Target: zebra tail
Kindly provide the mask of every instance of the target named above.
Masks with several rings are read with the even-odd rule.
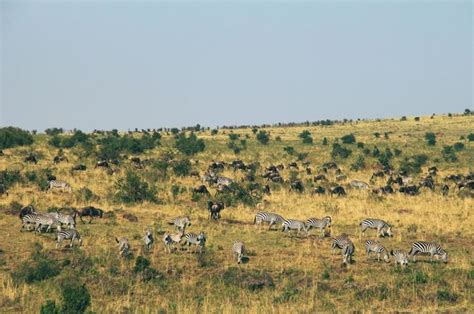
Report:
[[[411,256],[414,252],[414,251],[413,247],[412,247],[409,252],[408,254]]]
[[[118,241],[117,237],[115,237],[116,242],[119,243],[119,239]]]

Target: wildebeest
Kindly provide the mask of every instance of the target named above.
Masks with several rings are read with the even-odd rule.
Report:
[[[431,189],[432,190],[436,189],[435,188],[435,184],[433,179],[430,175],[425,178],[423,178],[419,184],[419,187],[426,187]]]
[[[94,217],[98,217],[102,218],[103,216],[103,210],[92,206],[88,206],[78,210],[76,213],[80,218],[81,222],[84,223],[82,217],[89,216],[90,218],[89,223],[91,223],[93,218]]]
[[[325,194],[326,190],[324,187],[320,186],[319,186],[315,188],[314,188],[312,192],[312,194],[316,194],[321,195]]]
[[[312,175],[312,169],[310,167],[306,167],[305,170],[307,175]]]
[[[64,161],[68,162],[68,158],[65,156],[60,156],[58,155],[54,157],[53,160],[54,163],[57,164],[63,161]]]
[[[272,194],[271,193],[270,187],[267,183],[266,185],[264,185],[262,189],[263,193],[267,194],[268,195]]]
[[[199,171],[195,170],[194,170],[192,171],[191,171],[189,175],[191,176],[189,177],[194,177],[198,179],[200,178],[200,176]]]
[[[213,162],[208,166],[208,170],[211,171],[219,171],[224,170],[224,163],[222,162]]]
[[[320,181],[327,181],[327,179],[325,175],[321,174],[319,175],[314,176],[314,179],[313,179],[315,182]]]
[[[9,195],[6,187],[4,184],[0,184],[0,195],[4,195],[8,196]]]
[[[133,166],[134,165],[136,168],[141,169],[143,168],[143,164],[140,158],[138,157],[131,157],[130,160]]]
[[[399,192],[409,195],[413,196],[417,194],[418,194],[419,190],[418,186],[414,185],[409,185],[411,186],[403,186],[399,188]]]
[[[403,185],[403,181],[402,177],[398,176],[394,178],[395,177],[390,176],[388,179],[386,184],[388,185],[399,184],[397,185],[401,186]]]
[[[28,155],[28,156],[24,158],[24,162],[37,164],[38,162],[38,160],[36,156],[32,154]]]
[[[333,187],[330,191],[331,196],[335,194],[338,196],[342,196],[346,195],[345,189],[341,186],[337,186]]]
[[[199,187],[193,188],[192,192],[194,193],[192,194],[205,194],[209,195],[210,194],[208,190],[205,185],[200,185]]]
[[[208,209],[210,214],[210,218],[216,220],[218,220],[220,217],[220,210],[221,212],[224,208],[224,206],[223,202],[215,202],[209,201],[208,204]]]
[[[220,184],[218,185],[217,185],[216,189],[216,193],[219,194],[228,192],[232,192],[232,189],[227,185]]]
[[[231,167],[232,167],[234,171],[239,170],[245,170],[246,168],[246,167],[243,161],[241,160],[234,160],[233,162],[232,160]]]
[[[438,170],[438,168],[434,166],[433,166],[428,169],[428,173],[431,175],[435,175],[434,176],[437,174]]]
[[[442,187],[442,192],[443,196],[447,196],[449,192],[449,186],[446,184],[445,183]]]
[[[292,162],[288,164],[288,168],[292,169],[299,170],[299,168],[296,162]]]
[[[87,169],[86,165],[82,164],[80,164],[72,167],[72,171],[86,171]]]
[[[374,172],[371,177],[370,182],[374,183],[377,178],[383,178],[385,175],[386,174],[382,171],[376,171],[378,172]]]
[[[102,161],[98,161],[95,166],[95,168],[100,168],[98,167],[105,168],[110,168],[109,163],[105,160],[100,160]]]
[[[336,163],[334,162],[327,162],[323,164],[322,167],[328,169],[337,169],[338,167]]]
[[[474,180],[472,181],[467,181],[461,182],[457,184],[457,188],[460,190],[465,189],[473,190],[474,188]]]
[[[336,176],[336,180],[339,181],[343,181],[347,179],[347,176],[343,174],[339,174]]]
[[[302,193],[304,190],[304,186],[301,180],[296,180],[290,183],[290,191],[296,191],[300,193]]]
[[[464,178],[464,176],[460,174],[451,174],[453,175],[449,175],[444,178],[445,181],[452,181],[456,183],[457,183],[461,182]]]

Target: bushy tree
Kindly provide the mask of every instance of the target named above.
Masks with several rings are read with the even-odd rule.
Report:
[[[63,128],[59,128],[53,127],[55,128],[49,128],[45,130],[45,133],[50,136],[55,136],[63,133],[64,132]]]
[[[356,142],[356,138],[355,138],[354,134],[348,134],[343,136],[342,135],[341,139],[344,144],[352,144]]]
[[[341,157],[339,158],[345,159],[349,157],[351,155],[352,151],[349,149],[344,147],[338,143],[334,143],[332,149],[332,151],[331,156],[334,158]]]
[[[128,170],[125,177],[121,178],[116,182],[115,186],[117,190],[116,196],[119,201],[126,203],[140,203],[144,201],[158,202],[156,195],[156,189],[149,186],[147,182],[142,179],[136,174]]]
[[[77,278],[73,277],[64,279],[60,286],[61,290],[62,299],[63,303],[61,312],[65,314],[71,314],[84,313],[89,305],[91,301],[91,297],[89,292],[86,286]]]
[[[204,140],[197,138],[197,137],[194,133],[190,133],[189,136],[186,136],[185,133],[181,133],[176,137],[176,141],[175,145],[178,150],[182,153],[189,156],[194,155],[205,150],[205,145]]]
[[[181,176],[181,177],[189,175],[189,174],[191,170],[191,162],[188,160],[190,159],[182,159],[173,164],[172,168],[175,175],[177,176]]]
[[[429,132],[425,133],[425,139],[427,140],[427,144],[430,146],[435,146],[436,144],[436,135],[432,132]]]
[[[256,137],[259,142],[264,145],[268,144],[270,137],[269,138],[269,133],[263,130],[261,130],[257,133]]]
[[[0,128],[0,149],[10,148],[18,146],[32,145],[33,141],[33,137],[26,131],[19,129],[21,128],[9,127]]]
[[[313,139],[310,132],[308,130],[304,130],[303,132],[299,134],[299,136],[304,144],[311,144],[313,143]]]

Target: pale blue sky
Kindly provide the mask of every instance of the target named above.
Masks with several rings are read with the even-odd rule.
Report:
[[[429,1],[271,2],[212,2],[12,1],[1,1],[1,124],[41,130],[52,126],[85,129],[120,129],[194,125],[253,124],[327,119],[387,117],[463,111],[472,107],[473,93],[472,67],[473,57],[472,3],[468,1],[433,2]]]

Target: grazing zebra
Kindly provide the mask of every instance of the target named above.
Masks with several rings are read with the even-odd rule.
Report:
[[[57,189],[62,191],[66,191],[70,193],[72,192],[72,188],[71,188],[70,184],[64,181],[58,180],[53,180],[49,181],[49,186],[48,191],[52,191],[53,189]]]
[[[192,245],[196,245],[198,247],[200,254],[204,248],[206,242],[206,238],[205,234],[201,231],[199,234],[189,233],[184,234],[183,237],[183,245],[187,245],[188,247]]]
[[[400,264],[400,266],[407,266],[408,264],[408,256],[406,252],[401,250],[391,250],[390,254],[394,257],[395,263],[395,265]]]
[[[184,232],[185,230],[188,226],[191,226],[191,222],[188,216],[184,217],[178,217],[167,223],[170,225],[174,225],[177,229],[179,231],[180,231]]]
[[[364,219],[360,224],[361,230],[363,234],[368,229],[377,229],[377,234],[381,236],[382,237],[386,235],[391,236],[392,236],[391,226],[389,224],[382,220],[378,219],[374,219],[368,218],[370,219]]]
[[[366,249],[367,257],[369,257],[371,252],[373,252],[377,254],[377,260],[380,261],[380,257],[382,253],[383,255],[383,259],[387,262],[389,262],[389,256],[387,251],[383,245],[382,245],[377,241],[371,240],[367,240],[365,245]]]
[[[444,263],[448,263],[448,254],[445,250],[444,251],[440,245],[434,242],[427,242],[421,241],[413,243],[412,247],[409,253],[408,254],[413,258],[413,262],[417,262],[415,256],[419,254],[424,255],[430,255],[430,261],[434,260],[433,259],[433,255],[434,257],[435,255],[437,260],[440,256]]]
[[[150,229],[148,229],[145,233],[145,237],[144,235],[143,239],[145,246],[145,247],[148,252],[151,248],[153,244],[154,240],[153,235]]]
[[[39,214],[35,212],[36,213],[31,213],[23,215],[22,220],[22,224],[21,233],[25,228],[26,227],[29,232],[30,230],[30,228],[29,227],[36,224],[36,216]]]
[[[51,214],[51,216],[57,220],[62,224],[66,225],[69,229],[74,229],[76,224],[75,219],[75,215],[68,215],[56,212]]]
[[[244,243],[240,241],[235,241],[237,242],[234,242],[232,249],[234,255],[237,259],[237,263],[240,264],[245,253],[245,247]]]
[[[131,252],[130,251],[131,249],[130,244],[128,238],[124,237],[119,238],[121,239],[115,238],[115,239],[118,244],[119,252],[119,257],[125,258],[129,256]]]
[[[254,224],[260,226],[260,224],[264,222],[269,224],[268,230],[270,230],[272,226],[282,222],[285,221],[283,217],[275,213],[265,212],[257,212],[254,219]]]
[[[353,188],[358,189],[369,189],[369,184],[368,184],[365,182],[358,180],[353,180],[350,182],[350,186]]]
[[[336,249],[341,249],[349,243],[352,241],[349,239],[347,234],[341,234],[340,236],[333,238],[332,239],[331,247],[332,249],[333,254],[335,253]]]
[[[332,221],[331,217],[330,216],[326,216],[321,219],[311,218],[308,219],[306,223],[306,227],[308,231],[314,228],[320,229],[321,233],[321,237],[325,235],[325,230],[326,228],[330,228]]]
[[[297,230],[297,235],[299,235],[302,229],[307,235],[308,231],[304,221],[289,219],[285,219],[282,224],[282,232],[291,232],[291,230]]]
[[[56,249],[58,249],[62,241],[66,240],[70,240],[70,242],[69,246],[72,247],[73,245],[74,240],[78,241],[80,246],[82,246],[82,239],[80,235],[77,230],[73,229],[68,229],[70,230],[63,230],[58,232],[57,234],[57,238]]]
[[[343,263],[346,264],[350,264],[352,260],[352,257],[355,251],[355,247],[353,243],[348,239],[347,239],[348,241],[342,248]]]
[[[42,214],[37,214],[35,218],[35,229],[37,232],[41,232],[42,228],[46,226],[47,227],[46,232],[50,232],[52,227],[56,227],[57,231],[61,231],[61,223],[55,218],[50,215]]]
[[[171,233],[165,233],[163,236],[163,242],[165,246],[165,250],[167,250],[169,254],[170,252],[171,254],[171,247],[175,245],[176,244],[181,242],[183,236],[183,232],[179,232],[181,233],[169,234]]]

